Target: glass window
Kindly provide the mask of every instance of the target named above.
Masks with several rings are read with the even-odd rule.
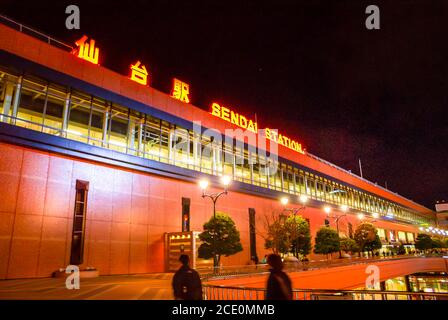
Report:
[[[160,161],[167,163],[171,158],[169,144],[170,139],[171,141],[171,124],[167,122],[162,120],[161,135],[160,156]]]
[[[88,143],[95,146],[102,146],[106,147],[107,130],[107,126],[109,114],[109,109],[106,105],[106,102],[102,99],[97,98],[93,98],[90,112],[89,125],[89,138]]]
[[[161,130],[161,125],[160,120],[151,116],[147,115],[146,117],[146,121],[143,127],[143,135],[142,140],[144,156],[152,160],[160,160],[160,146],[161,138],[160,140]]]
[[[229,176],[233,178],[234,176],[234,155],[232,145],[228,144],[229,143],[224,143],[223,158],[224,156],[223,171],[224,175],[225,175]]]
[[[14,102],[16,99],[18,102],[16,95],[18,94],[17,89],[17,84],[19,80],[18,77],[5,72],[0,69],[0,121],[11,122],[11,118],[10,117],[12,113]]]
[[[259,175],[259,182],[261,187],[268,188],[268,184],[269,166],[267,165],[267,161],[265,157],[259,155],[258,160],[258,164],[257,162],[254,166]]]
[[[20,91],[20,97],[17,112],[17,116],[16,125],[38,131],[42,131],[42,127],[46,105],[47,89],[47,83],[38,80],[33,78],[25,78],[22,83],[22,87]]]
[[[241,148],[235,148],[235,177],[234,175],[235,180],[239,181],[243,181],[243,174],[244,156]]]
[[[133,110],[129,110],[129,119],[128,142],[128,154],[140,156],[142,152],[142,142],[143,132],[144,114]]]
[[[294,194],[306,194],[311,198],[332,203],[345,204],[357,209],[405,221],[417,223],[434,223],[433,219],[409,211],[396,204],[342,185],[328,179],[283,163],[273,162],[267,163],[267,159],[259,156],[241,145],[235,148],[233,143],[222,143],[148,115],[130,109],[125,106],[113,105],[100,98],[48,82],[36,77],[28,75],[22,78],[0,69],[0,121],[7,121],[26,128],[64,137],[102,147],[180,166],[216,175],[226,174],[239,181]],[[11,120],[6,116],[17,116],[16,120]],[[19,81],[22,85],[21,90],[17,90]]]
[[[176,126],[175,130],[173,134],[171,142],[172,146],[172,151],[174,163],[178,166],[184,167],[188,167],[189,154],[190,152],[189,133],[186,129]]]
[[[212,142],[213,142],[211,137],[202,134],[201,139],[201,171],[210,174],[212,174],[213,164],[213,147]]]
[[[127,141],[129,126],[129,113],[127,108],[122,107],[114,105],[111,110],[109,118],[108,135],[108,145],[110,149],[125,153],[126,153],[127,149]]]
[[[398,240],[403,243],[406,243],[407,241],[405,232],[401,231],[398,231]]]
[[[243,154],[244,158],[244,164],[243,162],[242,172],[243,182],[250,183],[251,183],[252,176],[251,171],[251,166],[249,162],[249,155],[247,150],[244,150]]]
[[[67,128],[66,133],[66,137],[70,139],[79,141],[88,143],[89,131],[89,125],[90,115],[92,100],[91,96],[85,95],[81,93],[77,92],[73,92],[70,96],[70,108],[68,118],[69,119]]]
[[[222,175],[223,173],[223,156],[222,145],[222,141],[213,141],[212,145],[213,151],[212,157],[213,159],[213,173],[216,175]]]

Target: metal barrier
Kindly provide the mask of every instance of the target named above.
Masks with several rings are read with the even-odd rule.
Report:
[[[21,32],[42,40],[49,44],[70,52],[75,48],[63,42],[49,36],[41,32],[22,24],[15,21],[3,15],[0,15],[0,23],[4,24]]]
[[[365,258],[366,257],[355,257],[348,259],[317,260],[292,264],[285,263],[284,271],[288,272],[295,272],[315,270],[323,269],[333,267],[338,267],[351,265],[364,264],[375,262],[392,261],[410,259],[431,257],[431,255],[426,256],[418,255],[401,255],[403,256]],[[258,265],[224,266],[214,270],[212,266],[207,268],[198,268],[197,270],[200,274],[203,281],[215,279],[223,279],[241,276],[248,277],[246,276],[265,274],[269,272],[269,267],[265,264],[260,264]],[[433,255],[439,257],[441,255]]]
[[[448,300],[448,293],[409,292],[399,291],[356,290],[342,290],[320,289],[293,289],[293,300]],[[231,286],[227,286],[203,284],[203,296],[204,300],[265,300],[266,288],[255,288]]]

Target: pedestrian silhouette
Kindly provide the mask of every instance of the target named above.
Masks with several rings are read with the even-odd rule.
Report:
[[[200,277],[197,271],[189,267],[189,260],[190,260],[188,255],[182,254],[178,260],[183,264],[175,274],[172,281],[172,285],[175,299],[178,300],[202,300],[202,287]]]
[[[267,284],[266,300],[292,300],[292,288],[291,281],[287,274],[282,271],[283,267],[283,263],[280,256],[276,254],[270,254],[267,258],[267,263],[271,266],[270,273]]]

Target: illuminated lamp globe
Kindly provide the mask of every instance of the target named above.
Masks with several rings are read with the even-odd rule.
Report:
[[[289,201],[287,197],[282,197],[280,200],[281,204],[285,206],[287,205]]]
[[[363,213],[360,213],[357,215],[358,219],[363,220],[365,216],[364,215]]]
[[[303,204],[307,203],[308,199],[309,198],[305,195],[301,195],[299,199],[302,204]]]
[[[199,185],[202,190],[206,190],[208,186],[208,184],[209,184],[207,180],[200,180],[199,183]]]
[[[340,206],[340,208],[343,212],[347,212],[349,208],[348,207],[348,206],[344,204]]]
[[[329,206],[325,206],[324,209],[323,209],[326,214],[329,214],[331,211],[331,207]]]
[[[222,184],[226,187],[229,186],[232,180],[230,176],[225,176],[227,175],[223,176],[222,176],[221,180]]]
[[[373,212],[372,217],[376,219],[379,218],[379,214],[378,213],[374,213]]]

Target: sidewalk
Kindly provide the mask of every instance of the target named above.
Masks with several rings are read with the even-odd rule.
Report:
[[[65,284],[65,278],[22,279],[18,280],[0,280],[0,300],[18,299],[45,300],[59,299],[66,300],[74,299],[93,300],[169,300],[173,299],[171,285],[172,273],[163,273],[161,274],[133,275],[105,276],[101,276],[97,278],[81,279],[79,290],[67,290]]]

